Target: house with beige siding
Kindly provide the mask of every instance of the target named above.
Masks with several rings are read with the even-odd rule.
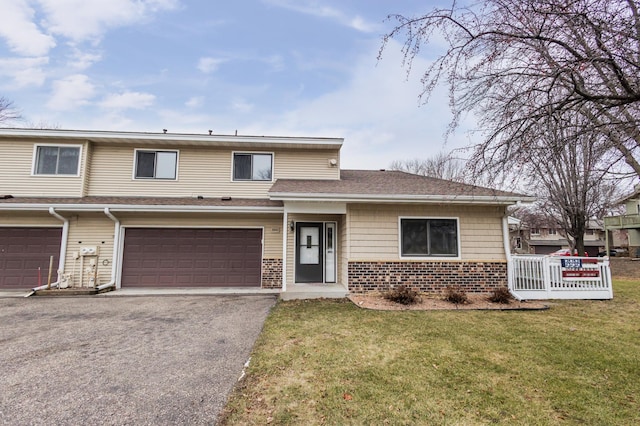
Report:
[[[380,291],[402,283],[425,292],[438,292],[452,283],[477,293],[508,285],[509,240],[506,207],[532,198],[518,194],[393,171],[340,169],[342,138],[289,137],[17,129],[0,129],[0,289],[29,289],[47,283],[53,257],[52,286],[64,288],[195,288],[208,287],[276,289],[285,292],[298,285],[338,285],[350,292]]]

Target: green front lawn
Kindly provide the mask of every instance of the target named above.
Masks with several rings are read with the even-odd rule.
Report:
[[[346,301],[307,301],[279,302],[270,315],[253,353],[247,377],[230,397],[222,424],[455,424],[524,424],[529,425],[562,424],[619,425],[640,424],[640,282],[616,280],[614,286],[615,299],[611,301],[554,301],[549,311],[374,311],[361,309]]]

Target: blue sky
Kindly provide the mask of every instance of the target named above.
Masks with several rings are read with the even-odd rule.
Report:
[[[384,20],[390,12],[414,16],[433,7],[429,0],[250,0],[228,1],[177,0],[0,0],[0,94],[13,101],[31,125],[52,125],[67,129],[142,131],[205,133],[211,128],[216,134],[267,135],[344,137],[342,168],[385,168],[394,159],[423,158],[464,145],[469,138],[460,131],[444,145],[444,132],[451,117],[445,90],[437,92],[427,105],[419,105],[420,73],[429,59],[429,50],[414,65],[415,72],[407,78],[397,42],[390,45],[381,62],[376,59],[382,36],[393,24]]]

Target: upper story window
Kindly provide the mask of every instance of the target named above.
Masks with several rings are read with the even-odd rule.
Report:
[[[273,158],[273,154],[255,153],[233,153],[233,181],[272,181]]]
[[[553,228],[549,228],[548,230],[548,234],[551,235],[557,235],[557,229]]]
[[[539,235],[540,233],[540,229],[538,228],[531,228],[530,231],[531,234],[534,235]]]
[[[135,150],[135,170],[134,175],[136,179],[160,179],[175,180],[177,175],[178,151],[145,150]]]
[[[78,176],[79,168],[80,154],[81,146],[65,145],[56,146],[50,145],[38,145],[36,149],[34,167],[34,175],[55,175]]]
[[[430,218],[404,218],[400,220],[401,240],[401,256],[406,257],[459,257],[458,223],[458,219]]]
[[[595,235],[595,233],[594,229],[586,229],[585,231],[585,235],[591,235],[589,236]]]

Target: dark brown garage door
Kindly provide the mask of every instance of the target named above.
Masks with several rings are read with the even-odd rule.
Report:
[[[50,260],[50,256],[54,256],[52,280],[57,279],[57,272],[61,241],[62,228],[34,228],[16,227],[6,228],[0,227],[0,289],[28,289],[38,286],[38,268],[40,268],[41,280],[44,285],[47,280]]]
[[[174,229],[126,228],[121,283],[123,287],[260,287],[261,281],[262,229]]]

